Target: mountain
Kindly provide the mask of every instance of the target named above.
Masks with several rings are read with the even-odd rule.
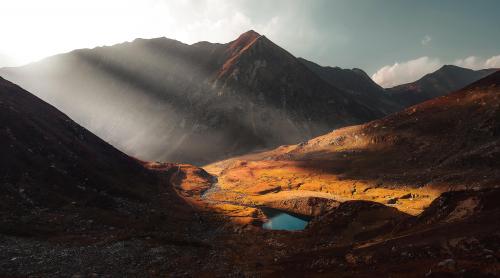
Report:
[[[300,61],[320,77],[333,86],[355,95],[358,101],[368,106],[376,107],[385,113],[390,114],[401,110],[406,107],[426,101],[452,92],[462,88],[496,71],[496,69],[473,70],[451,65],[446,65],[434,72],[428,74],[417,81],[385,89],[376,84],[365,72],[360,69],[344,69],[337,67],[324,67],[299,57]]]
[[[114,227],[117,231],[136,232],[149,223],[158,221],[160,217],[176,222],[181,226],[191,221],[191,209],[175,193],[159,172],[147,169],[143,163],[119,151],[74,122],[61,112],[16,85],[0,78],[0,161],[0,234],[41,237],[80,234],[86,230],[101,231],[103,236],[109,233],[108,227]],[[160,202],[167,202],[169,206],[159,206]],[[148,213],[153,207],[158,213]]]
[[[273,148],[280,145],[298,143],[340,127],[366,122],[400,110],[405,107],[451,92],[484,76],[492,70],[473,71],[452,66],[447,66],[412,83],[385,90],[376,84],[360,69],[343,69],[336,67],[323,67],[301,58],[297,58],[255,31],[248,31],[233,41],[225,44],[201,42],[190,45],[166,38],[140,39],[112,46],[78,50],[58,55],[21,67],[0,69],[0,75],[21,85],[67,114],[81,125],[126,153],[145,160],[160,160],[204,164],[244,153]]]
[[[345,91],[356,97],[356,100],[368,106],[376,107],[386,114],[389,114],[401,110],[403,107],[397,102],[387,95],[385,90],[373,81],[363,70],[355,68],[353,69],[343,69],[339,67],[321,66],[315,63],[299,57],[300,61],[316,74],[329,84]]]
[[[498,69],[493,69],[473,70],[451,65],[446,65],[434,72],[426,75],[417,81],[397,86],[387,89],[388,94],[396,101],[407,107],[430,99],[448,94],[489,75]]]
[[[349,92],[353,94],[366,95],[371,93],[380,94],[384,93],[384,89],[377,84],[362,70],[357,68],[349,69],[343,69],[339,67],[332,67],[328,66],[324,67],[303,58],[298,58],[301,62],[314,72],[320,76],[320,77],[334,86]]]
[[[234,155],[283,144],[296,143],[339,127],[368,121],[385,115],[387,111],[359,99],[355,94],[334,86],[321,78],[301,61],[265,37],[249,30],[234,41],[224,44],[201,42],[189,45],[165,38],[149,39],[140,39],[112,46],[78,50],[52,57],[23,67],[1,69],[0,74],[26,88],[64,112],[91,131],[120,149],[140,159],[178,161],[201,164]]]

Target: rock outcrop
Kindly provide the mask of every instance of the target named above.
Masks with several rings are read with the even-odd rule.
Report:
[[[279,200],[276,201],[264,202],[264,206],[300,215],[311,217],[315,217],[323,215],[339,206],[341,204],[338,201],[331,199],[316,197],[303,197],[301,198],[295,198]]]

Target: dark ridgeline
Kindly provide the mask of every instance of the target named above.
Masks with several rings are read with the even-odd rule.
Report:
[[[357,96],[357,100],[366,105],[377,108],[387,114],[393,113],[402,109],[437,97],[446,95],[493,73],[498,69],[491,69],[473,70],[451,65],[446,65],[434,72],[428,74],[414,82],[400,85],[390,88],[382,88],[371,79],[365,72],[360,69],[344,69],[337,67],[323,67],[307,60],[299,58],[309,68],[330,84]]]
[[[387,91],[392,98],[406,107],[434,98],[448,94],[489,75],[496,71],[498,69],[485,69],[476,71],[451,65],[446,65],[436,71],[428,74],[414,82],[400,85],[387,89]]]

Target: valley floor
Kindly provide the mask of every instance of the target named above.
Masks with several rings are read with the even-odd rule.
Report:
[[[155,210],[162,207],[167,211],[144,211],[145,219],[123,225],[96,227],[89,215],[77,216],[64,232],[50,233],[44,237],[19,236],[5,234],[0,237],[0,268],[4,275],[15,277],[142,277],[146,276],[191,277],[331,277],[380,277],[389,274],[393,277],[493,277],[500,274],[500,208],[497,201],[500,197],[500,189],[493,187],[489,189],[442,192],[424,187],[377,186],[366,181],[344,180],[323,169],[299,167],[300,161],[263,160],[254,161],[246,157],[211,165],[203,169],[188,165],[149,163],[147,167],[159,173],[165,173],[164,189],[156,203],[171,202],[170,192],[176,192],[192,210],[178,212],[190,215],[191,219],[172,223],[161,215],[176,213],[168,210],[170,205],[154,206]],[[267,220],[261,206],[269,207],[314,218],[304,231],[294,232],[265,230],[260,226]]]

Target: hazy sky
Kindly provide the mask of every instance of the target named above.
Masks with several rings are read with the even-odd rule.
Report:
[[[294,54],[324,65],[362,68],[380,84],[388,86],[411,81],[447,63],[473,68],[500,67],[500,1],[493,0],[316,0],[143,0],[0,0],[2,34],[0,38],[0,67],[19,65],[73,49],[113,44],[138,38],[149,38],[163,36],[189,43],[205,40],[216,42],[228,42],[243,32],[254,28]]]

